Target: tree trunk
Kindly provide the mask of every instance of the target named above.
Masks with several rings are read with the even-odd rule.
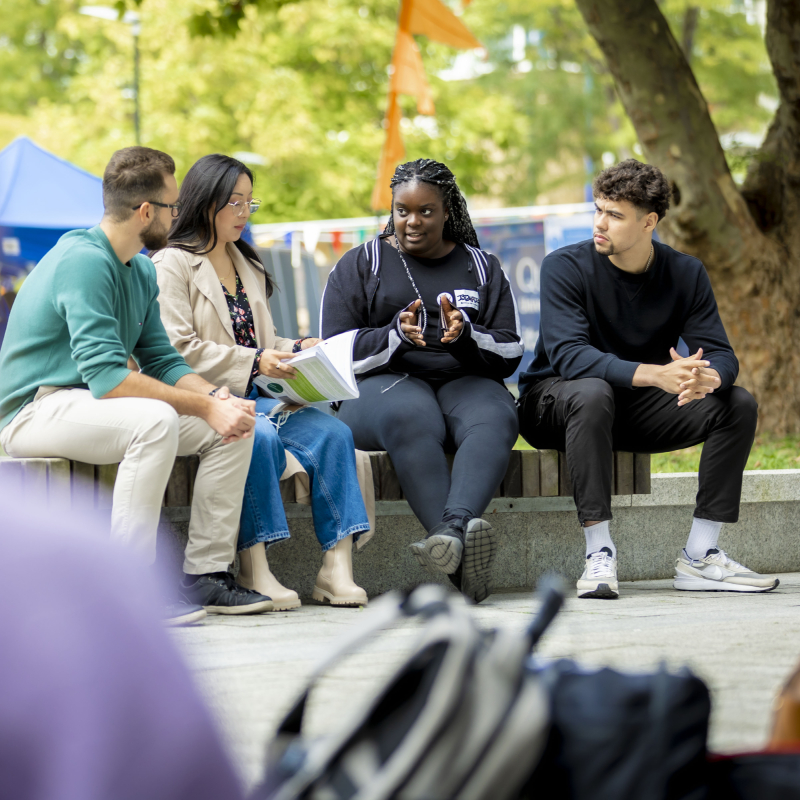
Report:
[[[684,13],[682,36],[682,40],[681,45],[688,64],[691,64],[693,51],[694,39],[699,18],[699,8],[695,6],[688,6]]]
[[[710,276],[725,326],[741,364],[738,383],[748,388],[759,402],[761,429],[776,433],[800,432],[800,220],[800,0],[771,0],[768,11],[767,47],[779,87],[782,102],[741,192],[733,181],[705,101],[683,51],[654,0],[577,0],[577,5],[605,57],[622,102],[635,127],[647,161],[661,168],[673,186],[673,203],[659,233],[671,246],[702,259]]]

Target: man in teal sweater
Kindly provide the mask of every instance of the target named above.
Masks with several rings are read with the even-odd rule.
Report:
[[[150,148],[128,147],[114,154],[103,176],[104,218],[95,229],[68,232],[34,269],[16,299],[0,354],[0,444],[11,457],[59,457],[95,464],[120,463],[113,494],[112,537],[138,551],[150,563],[154,562],[161,504],[176,455],[200,455],[184,564],[183,595],[209,612],[237,614],[272,610],[270,599],[235,584],[226,570],[234,557],[244,487],[252,450],[255,404],[232,396],[226,387],[215,387],[194,373],[171,345],[161,322],[155,268],[139,250],[164,248],[171,218],[179,212],[173,158]],[[171,618],[186,621],[206,616],[201,607],[172,609]],[[128,368],[130,355],[141,368],[141,372]]]

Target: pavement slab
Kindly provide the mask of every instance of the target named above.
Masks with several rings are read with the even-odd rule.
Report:
[[[800,573],[779,574],[781,586],[766,595],[717,592],[694,593],[673,591],[671,579],[620,583],[621,597],[613,601],[568,599],[563,610],[542,641],[537,654],[544,659],[572,658],[585,666],[609,666],[626,671],[649,671],[663,662],[673,669],[686,665],[707,682],[712,694],[710,748],[720,753],[757,749],[766,743],[775,695],[800,658]],[[247,789],[261,779],[268,740],[317,665],[344,632],[365,611],[306,605],[296,610],[239,618],[212,616],[198,626],[170,630],[222,732],[222,738]],[[418,634],[417,623],[406,623],[374,637],[364,649],[346,659],[321,681],[311,698],[306,729],[311,736],[321,734],[361,711],[376,690],[413,648]],[[537,604],[532,593],[496,594],[470,611],[481,626],[522,630],[528,624]]]

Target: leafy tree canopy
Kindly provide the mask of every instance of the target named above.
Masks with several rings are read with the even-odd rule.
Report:
[[[257,195],[265,202],[255,221],[368,215],[369,199],[383,137],[382,122],[398,5],[397,0],[130,0],[140,15],[142,143],[173,154],[181,176],[198,157],[211,152],[255,152],[265,163],[255,166]],[[435,118],[417,117],[413,100],[404,97],[404,134],[408,158],[427,156],[448,162],[468,195],[497,206],[581,200],[588,170],[641,151],[598,49],[571,0],[476,0],[462,12],[464,21],[487,46],[487,60],[472,59],[474,78],[448,81],[438,76],[466,59],[448,48],[418,38],[438,109]],[[0,147],[24,133],[57,154],[99,175],[114,150],[133,143],[132,39],[130,26],[80,15],[73,0],[4,0],[0,55],[5,91],[0,97]],[[731,0],[663,0],[662,7],[678,39],[690,49],[692,65],[720,133],[763,133],[776,92],[758,21],[731,9]],[[524,52],[514,45],[514,25],[524,30]]]

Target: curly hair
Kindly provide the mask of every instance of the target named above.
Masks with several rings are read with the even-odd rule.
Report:
[[[657,214],[659,221],[663,219],[670,205],[670,186],[662,172],[655,166],[644,164],[634,159],[628,159],[602,171],[593,181],[593,196],[606,198],[615,201],[627,201],[648,213],[653,212]]]
[[[443,238],[460,244],[465,243],[480,249],[478,238],[471,221],[466,202],[457,185],[455,177],[445,164],[429,159],[420,159],[397,166],[390,184],[393,196],[399,185],[420,181],[437,187],[450,216],[444,223]],[[393,212],[384,231],[386,235],[395,233]]]

